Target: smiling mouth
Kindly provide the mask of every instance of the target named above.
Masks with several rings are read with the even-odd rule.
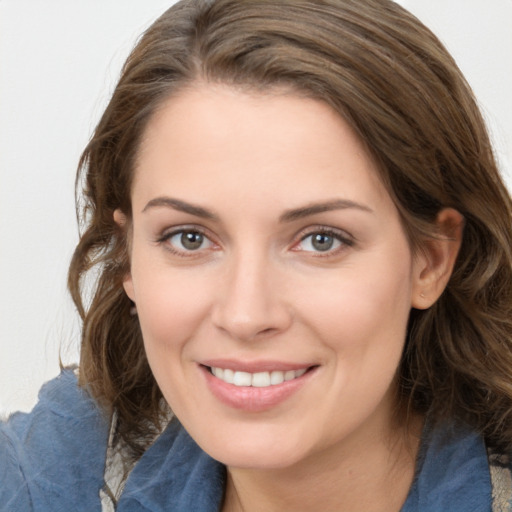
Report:
[[[262,388],[274,386],[299,378],[314,367],[303,368],[298,370],[278,371],[280,370],[251,373],[242,371],[238,371],[216,367],[208,367],[210,373],[227,384],[231,384],[240,387],[257,387]]]

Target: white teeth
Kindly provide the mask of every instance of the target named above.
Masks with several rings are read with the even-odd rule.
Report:
[[[252,376],[252,386],[255,387],[265,387],[270,386],[271,381],[269,372],[260,372],[258,373],[254,373]]]
[[[284,373],[284,380],[286,381],[293,380],[295,377],[295,371],[291,370]]]
[[[211,371],[214,376],[224,381],[224,382],[238,386],[266,387],[280,384],[286,381],[292,380],[306,374],[307,368],[297,370],[281,371],[263,372],[251,373],[213,367],[212,366]]]
[[[285,381],[284,380],[284,375],[282,371],[272,371],[270,374],[270,384],[273,385],[280,384]]]
[[[234,374],[233,380],[233,384],[237,386],[251,386],[252,382],[252,376],[250,373],[246,372],[236,371]]]
[[[230,384],[233,384],[234,380],[234,371],[230,369],[226,369],[225,368],[224,373],[222,380]]]

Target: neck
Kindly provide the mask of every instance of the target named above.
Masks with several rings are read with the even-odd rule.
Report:
[[[330,511],[343,512],[363,509],[368,512],[399,511],[405,501],[414,476],[415,464],[423,420],[416,417],[409,422],[408,427],[396,429],[391,437],[353,440],[328,449],[290,467],[275,469],[257,469],[229,468],[223,512],[249,512],[264,510],[269,512],[308,511]]]

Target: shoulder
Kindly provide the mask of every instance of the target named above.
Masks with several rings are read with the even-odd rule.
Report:
[[[402,512],[436,512],[440,510],[448,510],[455,512],[465,512],[469,510],[476,512],[489,512],[491,508],[493,487],[490,476],[488,455],[484,439],[470,427],[459,423],[440,423],[434,426],[427,421],[423,434],[417,463],[415,480]]]
[[[195,442],[179,422],[174,418],[156,441],[145,453],[135,466],[127,481],[122,495],[118,503],[119,510],[136,510],[140,512],[162,512],[169,510],[182,512],[196,510],[203,512],[215,512],[219,510],[223,497],[226,478],[226,471],[223,465],[206,454]]]
[[[77,385],[77,378],[71,370],[64,370],[60,376],[46,384],[40,392],[38,403],[30,414],[18,413],[11,416],[6,423],[0,424],[0,510],[32,511],[94,511],[93,499],[97,500],[99,491],[103,483],[103,472],[108,431],[108,420],[88,393]]]

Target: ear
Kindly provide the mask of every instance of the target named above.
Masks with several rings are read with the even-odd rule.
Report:
[[[128,221],[126,216],[120,209],[116,209],[113,214],[114,221],[124,233],[127,237],[129,236],[128,229]],[[134,302],[134,290],[131,272],[128,272],[123,278],[123,287],[128,297]],[[128,242],[128,250],[130,245]]]
[[[458,211],[452,208],[446,208],[441,210],[436,219],[437,235],[425,241],[415,256],[413,267],[412,307],[419,309],[427,309],[433,305],[441,295],[446,287],[451,276],[462,241],[464,218]]]

